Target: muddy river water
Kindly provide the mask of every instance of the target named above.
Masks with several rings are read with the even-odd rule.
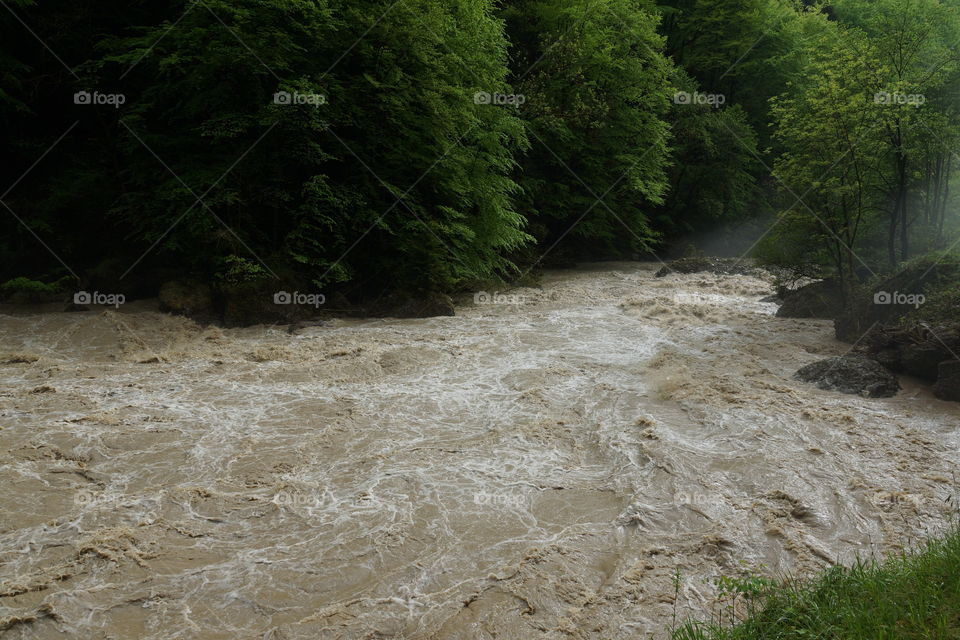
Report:
[[[798,367],[849,348],[833,339],[830,321],[776,319],[768,281],[745,276],[653,275],[658,265],[614,263],[546,274],[541,285],[464,303],[455,317],[420,320],[337,320],[289,334],[284,327],[215,328],[140,308],[0,317],[0,633],[4,638],[183,639],[401,638],[418,639],[665,638],[674,616],[708,617],[718,576],[812,572],[860,556],[895,551],[946,529],[956,509],[960,405],[937,401],[925,387],[907,381],[896,399],[873,400],[821,391],[791,379]]]

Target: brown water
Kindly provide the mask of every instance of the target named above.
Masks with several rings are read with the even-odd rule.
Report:
[[[926,389],[911,384],[894,400],[870,400],[816,390],[790,377],[802,365],[847,349],[833,340],[830,322],[776,319],[774,305],[757,302],[771,287],[759,278],[701,275],[653,278],[654,265],[610,264],[548,274],[541,289],[514,290],[516,305],[465,305],[455,319],[343,321],[289,335],[282,327],[220,330],[138,308],[77,314],[0,316],[0,484],[0,627],[8,638],[463,638],[662,638],[674,616],[709,616],[720,574],[808,572],[861,555],[894,551],[945,529],[955,507],[960,405],[938,402]],[[680,570],[679,599],[672,583]]]

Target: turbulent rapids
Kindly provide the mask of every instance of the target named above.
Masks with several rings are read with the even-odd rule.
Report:
[[[837,562],[898,550],[945,529],[956,507],[960,410],[908,380],[895,399],[873,400],[818,390],[791,377],[799,367],[850,348],[833,340],[829,321],[775,319],[768,281],[749,276],[681,275],[653,278],[657,265],[606,264],[547,274],[541,286],[465,301],[457,317],[422,320],[336,320],[290,334],[282,326],[222,330],[154,312],[148,305],[99,312],[0,317],[0,456],[0,632],[11,638],[307,638],[584,638],[597,639],[665,637],[673,618],[709,616],[717,576],[811,572]]]

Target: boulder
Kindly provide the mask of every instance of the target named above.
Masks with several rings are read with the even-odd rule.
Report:
[[[260,324],[290,324],[316,317],[323,313],[326,301],[322,294],[309,291],[311,287],[300,284],[267,278],[240,282],[223,282],[218,288],[218,303],[223,323],[227,326],[250,326]],[[297,303],[300,295],[309,296],[316,302]]]
[[[795,376],[799,380],[812,383],[821,389],[874,398],[881,397],[891,397],[897,394],[901,387],[896,377],[877,362],[864,356],[856,355],[848,355],[819,361],[801,368]]]
[[[843,306],[842,290],[839,281],[829,279],[813,283],[792,291],[786,292],[783,304],[777,312],[777,317],[792,318],[811,318],[832,319],[836,317],[842,312]]]
[[[945,347],[934,340],[916,344],[899,345],[900,368],[904,373],[932,382],[938,380],[940,364],[945,360],[950,358],[949,352]]]
[[[444,294],[433,293],[413,298],[408,298],[387,311],[386,315],[397,318],[414,318],[447,317],[456,315],[454,303],[450,297]]]
[[[899,325],[889,326],[880,324],[876,325],[858,343],[867,355],[892,371],[913,376],[932,383],[938,380],[940,374],[939,367],[943,362],[957,359],[955,353],[960,352],[960,326],[953,324],[941,324],[933,325],[922,322],[904,322]]]
[[[166,282],[160,287],[159,294],[160,311],[192,317],[210,315],[214,309],[213,291],[210,287],[202,283],[189,280],[176,280]]]
[[[940,363],[938,380],[934,388],[934,392],[937,397],[944,400],[953,401],[960,401],[960,360],[951,360]]]

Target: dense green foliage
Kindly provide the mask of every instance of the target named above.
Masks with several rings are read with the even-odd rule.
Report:
[[[363,300],[387,290],[446,291],[513,276],[543,262],[642,256],[690,236],[718,233],[750,221],[769,221],[758,254],[772,263],[837,273],[849,284],[927,251],[949,249],[956,235],[954,146],[960,141],[958,0],[722,0],[183,0],[177,3],[4,0],[0,20],[0,110],[6,171],[0,220],[0,283],[20,277],[48,284],[70,277],[80,286],[152,296],[164,280],[189,276],[214,283],[280,281]]]
[[[599,0],[594,2],[568,3],[524,0],[512,3],[504,13],[513,42],[513,88],[527,100],[523,114],[533,147],[521,162],[521,183],[524,188],[524,213],[538,236],[551,246],[572,230],[581,252],[591,256],[647,248],[655,233],[647,223],[651,203],[661,203],[665,188],[668,128],[664,119],[672,92],[669,81],[672,67],[660,52],[664,41],[656,32],[655,14],[634,0]]]
[[[949,220],[957,125],[956,87],[960,79],[960,59],[956,46],[960,32],[960,6],[955,2],[932,0],[837,0],[831,7],[832,20],[825,14],[811,11],[802,15],[805,37],[797,42],[804,64],[797,70],[788,89],[772,101],[775,136],[781,148],[774,173],[788,202],[760,254],[780,264],[817,263],[825,266],[849,286],[880,271],[895,269],[898,264],[924,252],[950,248],[956,223]]]
[[[388,2],[212,1],[163,7],[151,24],[92,44],[76,85],[90,91],[122,93],[127,101],[121,108],[76,106],[77,116],[91,123],[72,139],[69,160],[60,154],[55,193],[44,199],[30,223],[50,231],[70,224],[69,238],[88,242],[106,227],[113,229],[108,252],[118,268],[128,269],[155,243],[146,265],[176,263],[185,271],[210,274],[225,270],[236,258],[260,265],[267,276],[284,270],[306,275],[319,287],[338,281],[398,280],[445,287],[470,277],[486,277],[509,270],[505,255],[528,240],[512,201],[514,153],[526,144],[521,121],[507,110],[474,104],[475,91],[505,89],[506,47],[501,23],[484,0],[408,2],[390,12]],[[69,246],[67,262],[88,263],[97,257]],[[38,194],[24,191],[17,208],[29,209]],[[273,99],[278,91],[293,96],[287,104]],[[359,240],[363,251],[348,251]],[[78,208],[85,214],[70,222]]]
[[[717,619],[709,623],[689,623],[674,631],[674,640],[794,640],[818,638],[841,640],[921,639],[928,640],[957,638],[960,632],[960,535],[953,533],[941,540],[933,541],[917,553],[892,558],[882,563],[872,560],[860,561],[850,568],[832,567],[811,583],[792,581],[779,585],[763,580],[737,579],[729,582],[728,620],[738,620],[734,610],[751,614],[737,624],[727,626]]]

